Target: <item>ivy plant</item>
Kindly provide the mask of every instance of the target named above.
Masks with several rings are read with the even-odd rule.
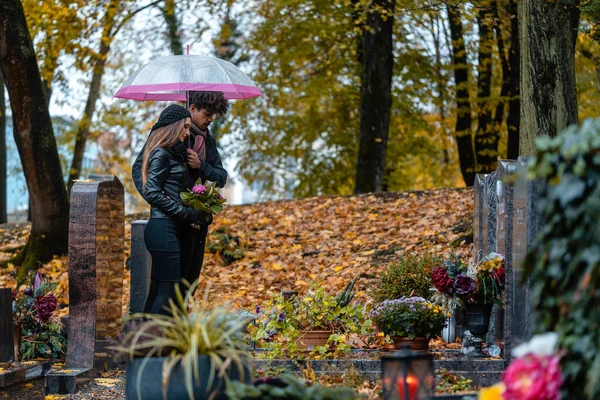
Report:
[[[598,218],[600,214],[600,119],[584,121],[581,127],[571,126],[556,138],[540,138],[537,143],[538,153],[529,170],[530,178],[539,179],[543,184],[536,206],[544,225],[526,259],[525,266],[531,277],[533,302],[537,305],[536,315],[538,331],[556,331],[559,335],[559,346],[564,352],[561,363],[565,380],[562,389],[563,398],[600,399],[600,283],[600,226]]]

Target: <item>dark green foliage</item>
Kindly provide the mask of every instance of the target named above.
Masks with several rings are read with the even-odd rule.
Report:
[[[343,387],[327,387],[319,385],[308,386],[304,381],[291,375],[285,375],[281,377],[273,377],[261,378],[251,385],[233,381],[230,382],[227,388],[226,393],[230,400],[249,400],[253,399],[272,400],[296,400],[350,400],[360,398],[352,389]]]
[[[581,127],[570,127],[555,139],[544,138],[538,141],[538,155],[530,171],[533,177],[543,180],[546,184],[541,193],[538,206],[545,225],[526,261],[526,267],[531,276],[533,301],[537,306],[537,330],[542,331],[556,331],[559,335],[559,348],[566,351],[561,361],[565,381],[562,391],[564,399],[600,399],[600,294],[600,120],[586,120]]]
[[[66,339],[59,324],[55,322],[46,323],[39,331],[30,332],[26,331],[33,334],[23,338],[20,345],[21,356],[22,360],[31,360],[35,358],[45,358],[49,356],[56,358],[62,355],[66,352]]]
[[[379,278],[371,294],[376,301],[380,302],[386,300],[396,299],[404,296],[408,297],[415,296],[429,298],[429,289],[433,286],[430,275],[431,270],[437,266],[441,266],[443,259],[426,253],[422,255],[411,254],[403,257],[397,262],[388,267]]]
[[[219,255],[223,261],[225,265],[229,265],[232,263],[245,257],[245,253],[240,242],[240,238],[229,233],[227,228],[221,227],[212,232],[208,240],[207,247],[208,251]]]

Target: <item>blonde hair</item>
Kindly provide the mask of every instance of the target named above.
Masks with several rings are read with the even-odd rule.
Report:
[[[184,127],[186,119],[184,118],[169,125],[158,128],[151,133],[147,141],[143,155],[142,172],[142,177],[144,192],[148,177],[148,169],[149,157],[152,151],[157,148],[166,148],[171,147],[177,144],[179,134]]]

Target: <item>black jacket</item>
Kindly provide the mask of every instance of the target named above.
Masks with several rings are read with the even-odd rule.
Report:
[[[173,148],[168,149],[162,148],[156,148],[150,153],[148,165],[148,178],[145,188],[141,193],[144,198],[151,206],[151,218],[171,218],[183,223],[206,224],[206,220],[203,212],[192,209],[183,205],[180,199],[180,193],[189,188],[190,174],[185,163],[186,151],[186,146],[182,142]],[[132,175],[139,192],[142,188],[141,161],[138,168],[135,168],[139,160],[143,160],[143,150],[132,170]]]

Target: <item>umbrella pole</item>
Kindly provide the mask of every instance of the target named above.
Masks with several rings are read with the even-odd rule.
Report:
[[[190,93],[189,91],[185,91],[186,95],[186,109],[189,110],[190,106]],[[190,140],[191,133],[189,137],[188,135],[188,148],[191,148],[191,138]]]

